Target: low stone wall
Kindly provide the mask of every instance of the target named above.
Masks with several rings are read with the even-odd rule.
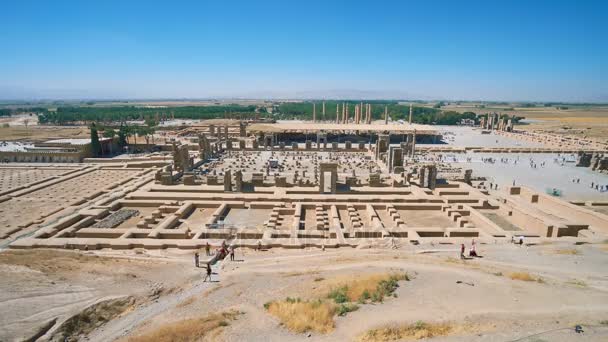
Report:
[[[47,152],[37,151],[35,152],[0,152],[0,162],[13,162],[34,163],[38,162],[45,163],[80,163],[84,157],[81,152]]]

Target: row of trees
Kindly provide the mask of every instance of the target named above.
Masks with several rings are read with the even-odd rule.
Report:
[[[33,107],[29,108],[0,108],[0,116],[9,116],[22,113],[32,113],[40,115],[41,114],[48,113],[48,109],[47,108],[39,107]]]
[[[143,137],[145,140],[147,145],[150,145],[150,142],[154,143],[154,138],[155,128],[151,126],[129,125],[122,123],[117,129],[110,126],[105,126],[97,123],[91,123],[90,127],[91,147],[93,156],[97,157],[103,154],[99,137],[99,131],[102,131],[102,136],[105,138],[112,138],[110,139],[118,138],[117,144],[121,149],[128,145],[129,138],[133,137],[133,143],[137,146],[137,137]]]
[[[114,107],[58,107],[56,111],[49,111],[43,112],[38,115],[40,124],[51,124],[62,125],[76,123],[82,123],[86,124],[90,122],[106,123],[130,121],[131,120],[145,120],[148,122],[155,122],[157,118],[194,119],[205,119],[222,118],[228,113],[232,113],[232,115],[246,114],[250,115],[256,110],[256,106],[226,105],[220,105],[216,106],[189,106],[165,108],[151,108],[130,106]]]

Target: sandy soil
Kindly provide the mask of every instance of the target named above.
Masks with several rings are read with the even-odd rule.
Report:
[[[214,266],[213,282],[203,282],[202,269],[193,268],[191,253],[168,251],[131,253],[42,251],[5,251],[0,254],[0,268],[5,275],[0,281],[0,341],[30,336],[51,319],[58,318],[45,337],[50,337],[62,321],[98,301],[119,296],[130,296],[135,299],[130,307],[89,332],[87,339],[91,341],[126,340],[182,320],[202,317],[229,311],[239,312],[238,317],[220,326],[213,334],[213,340],[240,341],[283,341],[312,340],[316,341],[357,340],[368,330],[389,325],[404,325],[419,322],[448,323],[455,327],[451,334],[433,339],[440,341],[510,341],[538,333],[535,341],[570,341],[575,333],[570,329],[575,324],[583,324],[586,333],[575,336],[582,341],[605,341],[608,335],[608,277],[604,269],[608,259],[608,245],[577,245],[566,241],[521,247],[508,244],[480,245],[477,249],[485,257],[462,261],[457,258],[458,245],[412,245],[400,243],[398,249],[281,250],[257,251],[237,250],[236,262],[224,261]],[[296,334],[289,331],[264,309],[264,303],[289,297],[307,299],[325,298],[329,290],[341,282],[374,273],[406,272],[413,278],[396,289],[396,298],[388,298],[381,304],[361,304],[359,310],[335,319],[335,329],[327,334],[312,332]],[[540,281],[524,281],[510,278],[515,271],[525,273]]]
[[[43,250],[19,251],[10,250],[0,253],[0,337],[0,341],[18,340],[31,337],[43,326],[53,320],[57,321],[51,329],[58,328],[62,322],[101,300],[131,296],[135,299],[132,309],[156,299],[159,295],[180,289],[196,279],[196,271],[178,259],[173,259],[145,254],[138,255],[133,253],[128,257],[116,252],[100,256],[87,252]]]

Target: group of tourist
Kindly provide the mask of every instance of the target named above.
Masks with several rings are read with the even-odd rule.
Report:
[[[596,190],[600,192],[603,192],[608,191],[608,185],[601,185],[597,183],[593,182],[591,182],[591,188]]]
[[[222,260],[229,255],[231,261],[235,261],[235,251],[236,247],[232,245],[231,246],[227,246],[224,240],[220,248],[216,249],[215,253],[216,257],[216,260]],[[206,282],[207,280],[211,281],[212,270],[211,269],[211,262],[207,262],[205,267],[206,269],[206,275],[203,281]],[[200,267],[200,257],[198,252],[195,252],[194,259],[195,267],[198,268]],[[207,242],[205,246],[206,255],[211,257],[211,246]]]
[[[476,249],[476,243],[474,239],[473,239],[471,244],[471,248],[469,250],[469,257],[481,257],[477,254]],[[468,258],[465,256],[465,252],[466,248],[464,243],[462,243],[460,249],[460,259],[464,260],[464,259]]]

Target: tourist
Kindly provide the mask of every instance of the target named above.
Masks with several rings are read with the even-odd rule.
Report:
[[[472,257],[478,257],[477,252],[476,254],[476,249],[475,244],[473,244],[469,252],[469,256]]]
[[[195,268],[196,266],[198,269],[199,265],[199,254],[197,251],[194,255]]]
[[[519,246],[521,247],[523,245],[524,237],[522,236],[520,236],[519,241]]]
[[[465,254],[464,256],[465,251],[465,247],[464,243],[461,244],[460,253],[460,259],[465,259]]]
[[[205,248],[207,257],[208,256],[212,255],[210,253],[210,246],[208,242],[207,241]]]
[[[209,263],[207,263],[206,268],[206,275],[203,281],[204,282],[208,281],[207,280],[208,278],[209,282],[211,282],[211,278],[212,272],[211,267]]]
[[[230,256],[230,260],[233,261],[235,260],[235,247],[233,246],[230,247],[230,253],[229,251]]]

